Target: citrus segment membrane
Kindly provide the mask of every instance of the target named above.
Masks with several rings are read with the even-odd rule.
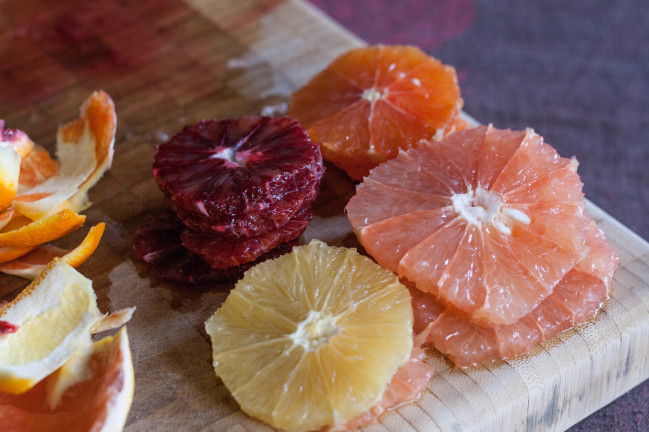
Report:
[[[221,307],[206,323],[206,329],[212,340],[215,371],[245,412],[278,428],[294,431],[314,430],[324,426],[341,425],[366,411],[379,401],[395,372],[410,356],[412,348],[412,311],[408,292],[393,274],[350,249],[330,247],[315,239],[307,246],[295,247],[292,252],[258,265],[246,272]]]
[[[60,371],[52,375],[27,392],[21,395],[0,394],[0,424],[12,431],[67,432],[84,432],[92,430],[98,432],[118,432],[123,430],[131,406],[134,390],[134,376],[132,360],[126,328],[122,328],[114,337],[107,337],[91,345],[90,351],[86,365],[87,377],[64,390],[56,407],[51,410],[47,404],[50,388],[61,380]]]
[[[96,91],[82,104],[80,117],[71,123],[58,128],[56,151],[59,163],[56,173],[42,182],[21,190],[14,203],[15,208],[30,219],[36,220],[67,206],[78,212],[86,208],[87,192],[111,165],[116,124],[116,117],[114,103],[104,91]],[[43,164],[47,173],[49,162],[46,157],[42,156],[34,161],[35,165]],[[32,178],[39,171],[35,171],[25,182],[30,184],[37,180]]]
[[[463,105],[454,69],[427,55],[416,47],[376,45],[352,50],[340,56],[308,83],[292,94],[287,114],[297,119],[307,131],[310,138],[321,145],[323,156],[344,170],[355,180],[360,180],[376,165],[397,155],[398,151],[416,146],[421,139],[441,138],[455,129],[459,113]]]
[[[15,300],[0,309],[0,320],[6,321],[19,327],[17,332],[0,338],[0,391],[15,394],[23,393],[60,367],[83,345],[90,341],[90,329],[102,317],[96,305],[96,298],[91,282],[62,261],[55,259],[47,267]]]
[[[530,129],[522,132],[500,131],[488,125],[452,134],[440,142],[424,142],[419,147],[401,152],[396,158],[376,167],[359,187],[346,208],[351,224],[361,243],[378,262],[412,282],[421,290],[433,294],[464,313],[477,323],[490,326],[512,324],[529,313],[548,296],[556,285],[586,254],[585,235],[587,224],[584,211],[582,184],[576,172],[576,160],[563,158]]]
[[[415,331],[422,330],[429,326],[430,330],[428,341],[433,343],[438,350],[447,355],[459,366],[468,366],[486,361],[491,361],[512,356],[531,351],[536,346],[561,332],[595,316],[603,303],[607,299],[613,275],[619,261],[617,254],[608,245],[604,235],[591,220],[587,230],[588,254],[558,283],[551,294],[532,311],[513,324],[488,327],[475,324],[463,313],[451,307],[446,306],[434,296],[415,289],[411,290],[415,317]]]

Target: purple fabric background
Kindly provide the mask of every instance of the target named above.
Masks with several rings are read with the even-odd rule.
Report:
[[[483,123],[493,123],[495,127],[517,129],[532,127],[564,156],[576,155],[586,196],[643,238],[649,239],[649,136],[649,4],[644,0],[546,0],[537,2],[512,0],[309,0],[368,43],[412,44],[456,67],[467,112]],[[649,380],[570,429],[571,432],[600,431],[649,431]]]

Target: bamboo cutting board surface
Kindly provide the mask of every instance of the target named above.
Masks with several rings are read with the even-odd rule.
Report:
[[[42,0],[0,1],[0,115],[8,126],[25,130],[35,141],[53,149],[56,126],[75,117],[80,103],[94,90],[103,87],[115,100],[119,117],[114,166],[89,195],[94,204],[87,212],[87,227],[104,220],[108,226],[99,249],[79,270],[93,280],[102,312],[133,305],[138,309],[128,326],[136,375],[135,396],[125,431],[262,431],[270,428],[244,415],[212,372],[210,343],[202,325],[225,298],[227,286],[184,288],[160,280],[133,254],[132,243],[136,227],[164,209],[164,201],[150,174],[154,147],[184,126],[204,118],[222,118],[258,114],[264,107],[285,104],[289,94],[339,54],[363,43],[317,11],[297,0],[143,0],[135,2],[47,2]],[[419,402],[403,406],[366,429],[373,431],[564,430],[649,377],[649,245],[594,205],[587,208],[621,258],[610,299],[594,320],[562,334],[523,357],[462,370],[455,369],[444,357],[432,351],[429,360],[437,371]],[[343,173],[330,164],[304,241],[317,237],[333,245],[359,246],[342,210],[355,188]],[[27,284],[21,279],[1,275],[0,298],[11,300]],[[83,237],[82,229],[57,243],[68,247]]]

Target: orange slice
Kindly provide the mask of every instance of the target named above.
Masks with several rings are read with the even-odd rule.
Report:
[[[0,265],[0,272],[22,277],[29,279],[34,279],[54,258],[58,258],[75,268],[87,260],[95,251],[102,237],[105,227],[105,223],[100,223],[90,229],[83,241],[73,250],[69,251],[50,245],[42,245],[14,260]]]
[[[20,432],[36,431],[43,432],[84,432],[88,431],[105,432],[117,432],[123,430],[131,406],[134,390],[134,374],[132,360],[126,328],[122,328],[115,337],[107,337],[93,344],[91,353],[85,366],[88,378],[80,381],[69,387],[62,394],[58,405],[52,411],[48,406],[48,396],[52,383],[60,379],[60,372],[54,374],[26,393],[19,395],[0,394],[0,424],[9,431]]]
[[[377,46],[355,49],[339,57],[307,84],[292,95],[287,114],[297,119],[306,130],[311,140],[321,145],[323,157],[347,172],[352,179],[359,180],[368,174],[370,169],[380,163],[396,156],[400,149],[416,147],[421,139],[439,139],[455,129],[455,123],[463,104],[454,69],[427,55],[416,47],[408,46]]]
[[[587,222],[585,217],[582,187],[575,160],[563,158],[531,130],[516,132],[499,130],[484,126],[452,134],[441,142],[431,142],[401,153],[398,157],[375,168],[357,190],[346,209],[353,228],[367,252],[380,263],[416,285],[418,289],[435,295],[482,325],[512,324],[533,310],[588,251],[585,242]]]
[[[33,220],[37,220],[58,210],[67,205],[76,211],[81,211],[86,204],[86,193],[99,179],[110,165],[112,159],[116,120],[114,103],[104,91],[98,91],[93,93],[82,105],[80,118],[59,128],[57,139],[57,155],[59,159],[59,168],[56,174],[43,182],[21,192],[14,201],[15,208],[23,214]]]
[[[78,228],[83,225],[86,217],[75,212],[69,209],[64,210],[30,223],[20,228],[8,231],[4,231],[0,232],[0,247],[24,248],[32,246],[37,246],[59,238]]]

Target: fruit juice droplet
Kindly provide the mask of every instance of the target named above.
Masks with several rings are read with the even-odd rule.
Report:
[[[18,330],[18,326],[10,323],[6,321],[1,321],[0,319],[0,336],[7,334],[14,333]]]

